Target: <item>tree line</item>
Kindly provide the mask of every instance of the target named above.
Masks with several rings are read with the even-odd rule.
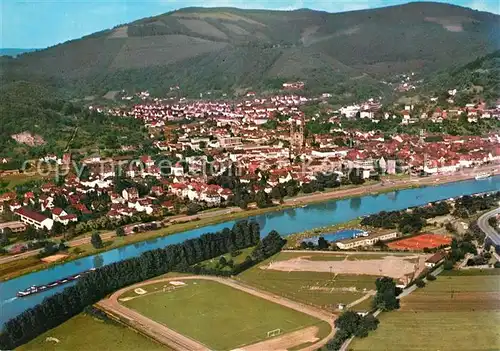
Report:
[[[352,311],[346,311],[336,320],[334,324],[337,330],[333,338],[327,343],[327,350],[339,350],[345,341],[352,336],[363,338],[367,336],[369,332],[378,328],[379,320],[370,313],[365,316],[361,316],[357,313]],[[385,277],[376,278],[376,294],[372,303],[372,308],[384,311],[390,311],[399,308],[399,301],[396,297],[401,293],[401,289],[397,288],[393,278]]]
[[[458,217],[463,218],[467,218],[473,215],[478,212],[487,210],[495,207],[500,199],[500,191],[494,193],[475,196],[466,195],[458,199],[455,204],[455,210],[453,214]]]
[[[221,256],[218,263],[215,267],[207,267],[202,264],[197,264],[190,266],[186,266],[179,268],[182,272],[205,275],[232,276],[240,273],[269,257],[279,252],[287,241],[281,237],[277,231],[273,230],[257,244],[250,255],[246,257],[244,261],[235,265],[232,259],[226,260],[225,256]],[[240,252],[236,251],[231,251],[231,255],[235,256]]]
[[[363,338],[368,336],[369,331],[377,329],[379,322],[377,318],[370,314],[362,316],[353,311],[347,311],[343,313],[335,320],[334,324],[337,330],[334,336],[327,344],[327,350],[339,350],[344,342],[352,336]]]
[[[260,229],[258,223],[244,220],[236,223],[231,229],[227,228],[215,233],[206,233],[197,238],[187,240],[178,244],[169,245],[164,248],[145,252],[138,257],[128,259],[104,266],[83,276],[74,286],[68,287],[61,292],[46,298],[41,303],[6,322],[0,337],[0,349],[12,349],[31,340],[42,333],[64,322],[73,316],[83,311],[85,307],[94,304],[108,294],[121,288],[175,270],[179,270],[216,257],[232,251],[255,246],[255,259],[262,259],[280,250],[284,243],[278,233],[273,230],[266,238],[260,239]]]
[[[426,219],[435,217],[445,215],[450,213],[450,205],[446,202],[442,201],[442,202],[431,203],[425,206],[413,208],[410,213],[406,210],[396,211],[382,211],[376,214],[370,215],[362,219],[361,225],[390,229],[397,229],[404,233],[418,233],[426,224]]]

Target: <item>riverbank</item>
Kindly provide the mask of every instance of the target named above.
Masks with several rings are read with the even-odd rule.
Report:
[[[308,230],[287,236],[287,242],[285,248],[288,249],[295,249],[300,246],[301,242],[305,239],[308,239],[313,237],[320,236],[323,234],[330,233],[346,229],[361,229],[365,230],[369,229],[360,225],[361,220],[362,219],[358,218],[353,220],[341,223],[323,227],[316,228],[312,230]]]
[[[202,227],[223,222],[234,220],[300,207],[304,207],[310,204],[321,203],[331,200],[337,200],[365,195],[374,195],[411,188],[448,183],[474,178],[475,174],[486,170],[483,168],[448,177],[435,177],[408,179],[389,181],[384,180],[376,184],[345,189],[341,188],[324,192],[304,195],[297,197],[286,199],[282,205],[261,209],[253,209],[244,211],[238,208],[231,208],[201,213],[194,216],[186,216],[175,218],[180,222],[187,221],[186,223],[172,224],[166,227],[153,231],[116,238],[115,232],[107,232],[101,234],[105,244],[105,248],[96,251],[89,243],[90,237],[76,239],[67,243],[71,248],[68,257],[63,261],[59,261],[49,265],[45,263],[33,261],[33,257],[36,253],[25,252],[26,257],[13,261],[11,256],[0,258],[0,280],[7,280],[50,267],[85,257],[101,253],[128,245],[135,244]],[[24,260],[29,259],[29,264]]]

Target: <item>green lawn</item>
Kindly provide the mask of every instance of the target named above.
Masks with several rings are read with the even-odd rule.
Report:
[[[282,333],[293,331],[317,324],[323,334],[319,337],[324,337],[329,331],[327,323],[307,315],[260,298],[217,282],[205,280],[185,280],[186,285],[169,292],[160,291],[158,284],[142,287],[149,293],[157,289],[156,293],[146,294],[128,301],[121,301],[124,305],[137,311],[146,316],[196,340],[215,350],[226,350],[261,341],[267,337],[267,332],[278,328],[282,329]]]
[[[27,344],[20,347],[16,350],[26,351],[31,350],[41,350],[48,351],[52,350],[71,351],[97,350],[100,351],[119,351],[124,350],[131,351],[135,350],[140,351],[168,351],[169,349],[130,329],[118,324],[103,322],[85,314],[80,314],[59,326],[39,336]],[[48,336],[58,339],[59,343],[52,341],[47,341]]]
[[[370,296],[370,297],[355,305],[350,308],[350,310],[355,311],[365,312],[370,311],[372,310],[372,306],[373,296]]]
[[[254,247],[251,247],[240,250],[240,252],[237,256],[233,257],[228,253],[223,255],[222,256],[225,257],[226,261],[233,260],[234,264],[239,264],[243,262],[244,262],[246,257],[251,255],[251,254],[254,249]],[[215,268],[218,263],[221,256],[215,258],[202,262],[201,265],[206,267],[207,268],[212,267],[210,268]],[[228,266],[224,267],[225,270],[230,270],[232,269]]]
[[[288,298],[293,300],[323,308],[332,311],[336,309],[339,303],[347,304],[356,300],[365,295],[363,289],[374,290],[376,277],[365,275],[336,275],[325,272],[299,272],[301,271],[288,272],[260,269],[261,266],[267,264],[267,260],[263,264],[255,266],[237,276],[237,279],[256,287]],[[274,256],[271,260],[278,260],[291,258],[289,253],[284,253]],[[354,289],[349,291],[348,288]]]
[[[19,185],[35,180],[39,180],[43,177],[37,174],[30,175],[23,173],[19,173],[21,174],[16,174],[8,175],[0,177],[0,182],[4,182],[9,184],[5,187],[9,190],[13,190],[17,185]]]
[[[424,288],[419,289],[410,295],[402,299],[400,310],[381,314],[379,328],[365,339],[355,339],[350,346],[354,351],[365,350],[389,350],[393,349],[404,350],[500,350],[500,300],[499,296],[500,286],[497,275],[491,270],[482,272],[474,271],[479,275],[472,275],[471,271],[459,271],[445,272],[434,281],[428,282]]]

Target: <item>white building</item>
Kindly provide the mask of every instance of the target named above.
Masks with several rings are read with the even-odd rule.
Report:
[[[15,214],[19,216],[21,221],[26,224],[34,227],[39,230],[44,228],[48,230],[52,229],[54,222],[53,220],[39,213],[33,211],[26,207],[22,207],[14,211]]]
[[[392,232],[390,233],[375,234],[367,237],[362,237],[350,239],[343,240],[336,243],[339,248],[344,250],[347,249],[352,249],[357,247],[370,246],[374,244],[379,241],[383,241],[392,239],[397,237],[397,232]]]

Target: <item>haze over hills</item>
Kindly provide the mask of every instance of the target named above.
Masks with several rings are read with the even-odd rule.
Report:
[[[9,56],[14,57],[24,53],[32,52],[37,50],[39,49],[31,48],[0,48],[0,56]]]
[[[460,65],[499,49],[500,16],[442,3],[411,3],[406,5],[334,14],[303,9],[294,11],[243,10],[231,8],[189,8],[137,21],[46,49],[12,58],[2,58],[2,82],[25,80],[47,83],[77,96],[103,94],[109,90],[128,89],[145,89],[165,91],[172,85],[180,85],[184,92],[195,94],[209,90],[236,91],[240,89],[262,89],[278,87],[283,80],[301,79],[316,90],[332,89],[337,93],[354,90],[362,94],[381,91],[380,77],[413,70],[429,73],[455,65]]]

